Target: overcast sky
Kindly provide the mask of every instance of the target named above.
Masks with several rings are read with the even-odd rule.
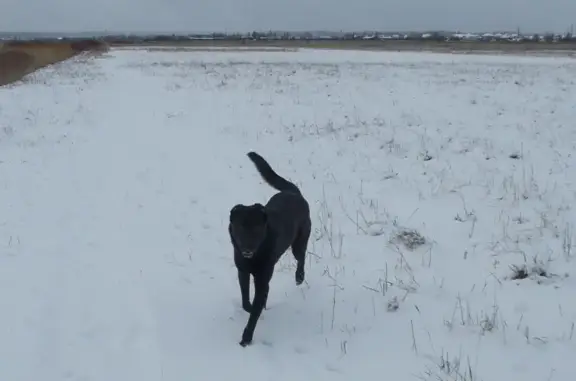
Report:
[[[289,30],[419,30],[440,29],[476,31],[513,30],[519,27],[525,32],[566,31],[576,20],[576,0],[202,0],[0,0],[0,31],[48,32],[111,31],[173,31],[177,32],[212,31]]]

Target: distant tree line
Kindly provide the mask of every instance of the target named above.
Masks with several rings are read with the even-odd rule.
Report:
[[[246,33],[229,33],[217,32],[201,34],[154,34],[148,35],[126,34],[106,34],[91,37],[109,43],[138,44],[150,42],[171,42],[201,40],[224,41],[261,41],[294,40],[316,41],[321,40],[363,40],[384,41],[397,40],[443,42],[455,42],[459,41],[478,42],[510,42],[514,43],[531,42],[553,43],[576,42],[576,38],[572,33],[556,34],[552,33],[536,34],[505,33],[485,33],[481,34],[444,32],[434,31],[424,33],[420,32],[400,32],[392,33],[370,32],[343,33],[327,32],[293,32],[271,31],[263,32],[259,30]],[[66,36],[56,38],[26,37],[21,40],[47,41],[85,39]],[[18,35],[4,39],[19,40]]]

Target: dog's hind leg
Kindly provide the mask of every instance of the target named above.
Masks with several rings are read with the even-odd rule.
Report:
[[[291,246],[293,254],[297,262],[297,266],[295,274],[295,281],[297,285],[302,284],[305,278],[305,262],[308,243],[311,232],[311,221],[307,220],[300,228],[296,237]]]

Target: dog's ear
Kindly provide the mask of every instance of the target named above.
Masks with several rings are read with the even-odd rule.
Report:
[[[263,222],[266,223],[267,221],[267,215],[266,211],[265,206],[259,203],[254,204],[254,206],[260,214],[261,214]]]
[[[237,213],[241,210],[242,206],[241,204],[236,204],[230,211],[230,220],[232,220]]]

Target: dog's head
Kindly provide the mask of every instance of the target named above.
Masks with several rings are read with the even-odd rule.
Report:
[[[230,227],[233,240],[243,257],[249,259],[254,256],[262,244],[266,237],[267,227],[267,216],[265,208],[262,204],[257,203],[249,206],[239,204],[232,208],[230,212]]]

